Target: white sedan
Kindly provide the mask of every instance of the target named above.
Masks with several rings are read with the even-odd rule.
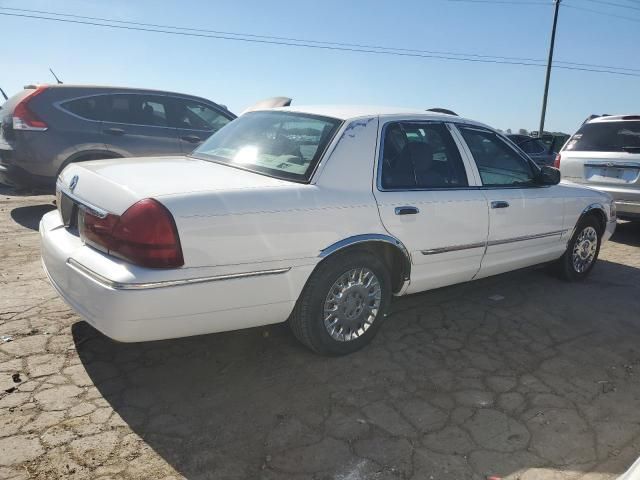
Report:
[[[555,262],[559,272],[568,280],[582,280],[592,271],[601,244],[613,234],[616,222],[615,208],[609,195],[572,184],[559,184],[559,172],[551,167],[539,168],[502,134],[482,124],[451,115],[396,109],[352,107],[290,107],[249,112],[224,127],[188,156],[118,159],[73,163],[61,173],[57,186],[58,210],[45,214],[40,225],[43,265],[55,289],[86,321],[111,338],[126,342],[164,339],[260,326],[288,320],[296,336],[311,349],[322,354],[337,355],[353,352],[369,342],[383,323],[392,295],[400,296],[493,275],[536,264]]]

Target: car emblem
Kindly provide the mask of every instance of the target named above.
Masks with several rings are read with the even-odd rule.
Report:
[[[77,185],[79,179],[78,175],[74,175],[71,180],[69,187],[72,193]]]
[[[605,165],[608,167],[613,167],[614,165],[614,163],[610,162],[609,162]]]

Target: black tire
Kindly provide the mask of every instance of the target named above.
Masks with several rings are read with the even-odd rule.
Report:
[[[337,253],[322,262],[311,275],[298,300],[289,321],[290,326],[295,336],[305,345],[316,353],[329,356],[338,356],[352,353],[362,348],[372,340],[381,326],[391,298],[391,280],[388,268],[380,259],[370,252],[362,250],[353,250],[342,253]],[[324,317],[325,302],[334,284],[342,277],[355,269],[367,269],[374,274],[380,288],[380,303],[375,317],[364,331],[357,338],[341,341],[334,338],[325,326]],[[354,322],[359,324],[361,317],[357,316]],[[365,311],[362,315],[367,316]]]
[[[573,235],[571,239],[568,243],[567,249],[563,256],[559,259],[557,264],[558,272],[562,278],[568,281],[582,281],[587,277],[593,268],[597,260],[601,244],[602,233],[602,227],[598,219],[591,215],[587,215],[579,220],[577,224]],[[581,269],[574,264],[574,251],[579,240],[582,234],[589,229],[593,229],[596,233],[596,242],[595,253],[590,263],[586,268]]]

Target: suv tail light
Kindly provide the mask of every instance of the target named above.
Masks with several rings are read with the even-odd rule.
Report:
[[[42,131],[47,130],[48,125],[35,114],[29,107],[29,103],[37,96],[44,92],[47,87],[37,87],[34,91],[21,100],[14,108],[12,118],[13,130],[21,130]]]
[[[560,152],[559,154],[558,152],[554,160],[553,167],[554,167],[558,169],[560,168],[561,156]]]
[[[152,199],[143,199],[131,206],[120,216],[109,214],[102,218],[87,210],[81,210],[80,214],[79,229],[81,237],[86,243],[106,252],[140,266],[151,268],[173,268],[182,266],[184,262],[178,234],[173,217],[167,209],[157,201]]]

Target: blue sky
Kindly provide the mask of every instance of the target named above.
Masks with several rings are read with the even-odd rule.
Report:
[[[296,104],[340,103],[389,105],[421,108],[446,107],[501,129],[538,128],[545,68],[342,52],[177,36],[0,16],[3,49],[0,55],[0,86],[11,95],[27,83],[53,81],[47,69],[50,65],[66,83],[93,83],[166,89],[199,95],[223,103],[236,113],[259,99],[279,95],[291,96]],[[28,8],[141,22],[328,41],[381,45],[392,47],[546,59],[553,5],[468,3],[439,0],[401,0],[389,1],[355,0],[218,0],[214,1],[84,0],[0,0],[0,7]],[[573,132],[590,113],[640,113],[640,78],[555,69],[552,73],[546,129]],[[640,69],[640,23],[561,7],[555,59]],[[567,4],[640,19],[640,10],[618,8],[581,0],[564,0]],[[640,8],[633,0],[615,0],[619,3]]]

